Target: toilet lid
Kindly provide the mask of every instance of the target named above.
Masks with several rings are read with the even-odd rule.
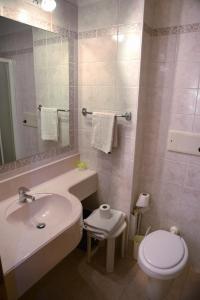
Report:
[[[153,232],[144,238],[143,243],[143,252],[144,256],[148,263],[157,268],[166,269],[171,268],[175,266],[183,259],[185,251],[183,242],[180,236],[171,233],[167,231],[162,230],[158,230],[154,232]]]

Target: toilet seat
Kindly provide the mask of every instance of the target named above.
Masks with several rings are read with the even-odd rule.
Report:
[[[167,269],[171,268],[177,265],[182,259],[184,255],[185,251],[183,243],[181,237],[177,235],[172,234],[169,232],[162,230],[158,230],[148,235],[144,241],[143,249],[143,253],[144,257],[147,261],[149,263],[156,268]]]
[[[144,238],[140,245],[139,249],[138,262],[142,270],[148,275],[154,278],[161,279],[170,279],[174,278],[179,275],[179,274],[185,266],[187,262],[188,258],[188,251],[187,246],[185,242],[181,237],[164,230],[158,230],[153,232]]]

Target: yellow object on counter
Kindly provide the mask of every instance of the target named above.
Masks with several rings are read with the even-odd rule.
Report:
[[[84,170],[88,168],[86,163],[82,161],[79,161],[77,164],[77,168],[80,170]]]

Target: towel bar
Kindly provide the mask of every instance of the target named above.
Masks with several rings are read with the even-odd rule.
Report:
[[[57,109],[58,112],[69,112],[70,110],[61,109]],[[41,103],[38,107],[38,110],[41,111],[42,106]]]
[[[125,113],[120,115],[116,115],[116,117],[122,117],[126,119],[128,121],[130,121],[132,117],[131,112],[127,112]],[[87,108],[82,108],[82,115],[85,116],[88,114],[93,114],[93,112],[89,112],[88,113]]]

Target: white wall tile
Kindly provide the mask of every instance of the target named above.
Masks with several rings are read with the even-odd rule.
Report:
[[[199,51],[200,43],[200,33],[198,32],[189,32],[191,33],[187,33],[179,35],[177,39],[177,59],[180,61],[199,62],[200,60],[200,55]]]
[[[138,87],[139,85],[140,67],[140,61],[120,61],[118,62],[117,63],[117,82],[119,86],[124,87]]]
[[[116,90],[116,95],[113,105],[114,103],[114,108],[118,111],[130,111],[136,114],[137,114],[138,104],[138,98],[139,92],[138,87],[123,87],[119,86]]]
[[[186,186],[191,187],[195,189],[200,190],[199,182],[200,178],[200,166],[198,165],[194,165],[190,164],[188,167],[187,174],[187,176],[185,184]]]
[[[193,130],[195,133],[199,133],[200,135],[200,116],[195,116],[194,119]]]
[[[198,23],[199,21],[199,16],[200,4],[198,0],[189,0],[191,1],[186,0],[182,0],[181,2],[180,13],[180,24]]]
[[[141,50],[141,33],[128,33],[130,34],[124,33],[124,34],[122,33],[118,36],[123,40],[119,40],[118,45],[118,54],[117,56],[119,60],[135,60],[140,59],[141,53],[140,48]]]
[[[143,0],[142,0],[119,0],[119,24],[124,24],[141,23],[143,22],[144,2]]]
[[[195,110],[196,114],[200,114],[200,90],[198,90],[198,93],[196,107],[196,112]]]
[[[173,92],[173,97],[172,102],[173,100],[173,105],[172,109],[173,113],[182,114],[194,114],[195,112],[196,105],[197,99],[197,89],[174,89]]]
[[[148,82],[148,86],[163,88],[164,87],[170,87],[173,81],[174,73],[174,63],[162,62],[160,63],[150,63],[149,66],[148,75],[149,73]]]
[[[194,117],[193,115],[179,114],[172,114],[171,117],[170,129],[186,131],[192,131],[192,129]]]
[[[116,40],[113,39],[111,35],[107,37],[102,37],[86,39],[80,39],[79,42],[79,62],[85,62],[83,63],[89,62],[93,62],[112,61],[116,61],[117,55],[117,44]]]
[[[175,69],[174,84],[176,87],[185,88],[198,88],[199,77],[200,71],[200,65],[199,63],[189,62],[182,62],[180,61],[179,63],[178,61]]]
[[[156,2],[156,0],[146,0],[145,3],[144,17],[145,23],[152,27],[153,27],[154,23],[154,13]]]
[[[178,25],[179,23],[180,16],[182,4],[182,1],[180,0],[171,0],[165,1],[161,0],[157,0],[155,3],[154,26],[159,28],[160,27],[164,27]]]
[[[95,63],[83,63],[79,64],[79,83],[82,85],[112,85],[115,83],[116,63],[104,62],[97,62]]]
[[[165,113],[169,113],[169,112],[171,108],[171,92],[169,88],[167,87],[160,87],[148,86],[150,87],[146,88],[146,93],[145,98],[144,109],[147,115],[152,114],[157,114],[161,116],[161,117],[164,116]]]
[[[150,58],[152,62],[167,62],[174,61],[176,56],[176,52],[177,36],[175,35],[172,35],[168,36],[160,36],[152,38],[151,56]]]
[[[163,27],[179,25],[193,23],[198,23],[199,21],[199,14],[198,14],[200,7],[199,1],[197,0],[170,0],[166,1],[160,0],[156,0],[155,5],[154,26],[157,27]]]
[[[198,211],[200,208],[200,204],[199,191],[191,188],[185,187],[181,190],[181,195],[180,200],[182,205],[185,209],[186,212],[187,210],[188,209],[186,208],[191,207],[193,211],[197,211],[197,213],[200,211]]]
[[[118,11],[117,0],[103,0],[101,1],[96,1],[79,7],[79,22],[78,20],[79,31],[83,31],[101,28],[105,28],[117,24],[117,13]]]
[[[172,161],[165,160],[164,164],[163,173],[163,180],[166,182],[175,183],[173,184],[183,185],[184,183],[185,177],[186,175],[187,165],[183,163],[180,163]]]

